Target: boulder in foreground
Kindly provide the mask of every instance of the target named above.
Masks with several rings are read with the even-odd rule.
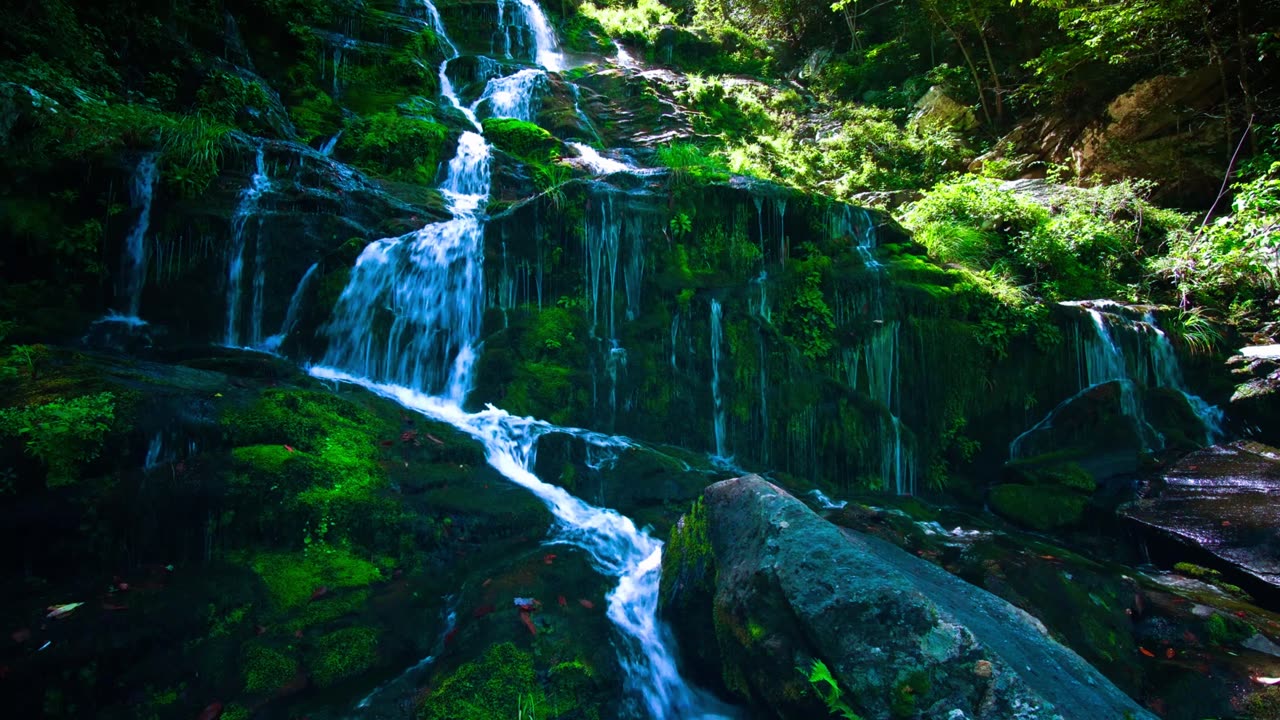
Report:
[[[770,708],[779,717],[823,717],[833,698],[866,719],[917,717],[944,720],[1154,718],[1076,654],[1049,637],[1039,621],[1006,602],[880,540],[833,526],[791,495],[758,477],[748,476],[708,486],[701,504],[676,527],[664,564],[663,611],[676,627],[690,670],[752,705]],[[839,690],[826,681],[809,682],[815,660],[824,663]]]

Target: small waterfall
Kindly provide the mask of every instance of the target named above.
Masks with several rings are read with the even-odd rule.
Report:
[[[617,281],[622,225],[614,211],[614,197],[612,193],[605,193],[598,196],[592,206],[597,212],[589,213],[586,220],[584,257],[586,281],[585,285],[589,331],[592,337],[596,337],[597,330],[601,324],[601,307],[604,303],[604,328],[607,338],[615,338],[615,307],[614,297],[618,288]]]
[[[593,148],[582,143],[570,141],[566,143],[577,152],[582,164],[595,175],[608,175],[618,173],[623,173],[637,175],[652,174],[654,170],[640,168],[625,162],[606,157]]]
[[[227,313],[224,345],[235,347],[241,344],[239,326],[243,288],[243,271],[246,240],[245,227],[249,218],[256,214],[261,196],[270,189],[270,182],[265,165],[264,148],[259,144],[255,157],[255,172],[247,186],[241,191],[239,203],[231,218],[231,232],[230,258],[228,268]]]
[[[555,34],[540,5],[534,0],[498,0],[498,17],[497,40],[504,57],[511,58],[514,51],[526,55],[529,49],[525,41],[525,32],[532,36],[533,44],[533,57],[537,64],[548,70],[557,71],[564,69],[563,60]],[[516,5],[516,9],[519,14],[518,18],[510,12],[512,4]]]
[[[1176,390],[1187,400],[1188,404],[1199,419],[1204,429],[1204,444],[1209,446],[1224,436],[1222,424],[1225,419],[1224,411],[1190,392],[1185,382],[1172,344],[1163,330],[1159,328],[1153,313],[1149,311],[1145,314],[1144,320],[1151,333],[1150,356],[1155,385]]]
[[[723,342],[722,319],[722,309],[718,300],[712,299],[710,303],[710,320],[712,377],[711,388],[713,403],[713,431],[716,458],[728,459],[726,432],[726,412],[721,392],[720,369]]]
[[[318,263],[313,263],[304,274],[291,297],[285,318],[278,333],[267,338],[261,344],[261,349],[271,352],[275,352],[297,323],[303,299],[319,265]]]
[[[1154,313],[1147,310],[1139,321],[1129,317],[1130,309],[1108,301],[1085,302],[1066,302],[1061,305],[1083,309],[1091,321],[1076,327],[1075,343],[1078,350],[1078,392],[1062,402],[1034,426],[1013,440],[1009,447],[1011,460],[1037,454],[1031,439],[1039,432],[1052,428],[1055,418],[1074,401],[1100,385],[1115,382],[1119,386],[1121,411],[1132,423],[1145,452],[1164,449],[1165,439],[1146,417],[1141,395],[1143,388],[1162,388],[1179,392],[1204,428],[1203,444],[1210,445],[1222,436],[1223,412],[1192,393],[1186,385],[1171,342],[1158,326]]]
[[[483,224],[476,214],[489,195],[489,146],[479,134],[467,132],[460,137],[457,154],[450,162],[447,178],[441,189],[455,217],[398,238],[375,241],[364,249],[324,331],[332,339],[323,363],[405,386],[419,388],[461,403],[470,387],[470,370],[475,358],[473,349],[479,337],[484,301],[482,279]]]
[[[343,133],[342,129],[333,136],[328,139],[321,147],[319,151],[321,155],[327,157],[331,156]]]
[[[488,117],[512,118],[528,122],[535,122],[540,103],[540,95],[544,92],[547,85],[547,76],[545,70],[526,68],[506,77],[496,78],[487,83],[485,90],[469,109],[476,115],[484,103],[488,103]]]
[[[139,160],[131,179],[130,194],[132,206],[138,209],[138,216],[126,239],[122,261],[122,277],[126,279],[124,291],[126,310],[129,317],[138,318],[142,291],[146,279],[147,261],[146,235],[149,229],[154,191],[159,176],[156,154],[145,154]]]

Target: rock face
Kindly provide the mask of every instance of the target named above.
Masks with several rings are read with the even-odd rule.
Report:
[[[1150,539],[1166,547],[1152,547],[1153,553],[1163,549],[1172,553],[1168,559],[1175,561],[1189,559],[1229,572],[1231,580],[1262,600],[1280,603],[1280,505],[1274,501],[1280,490],[1280,451],[1258,443],[1244,441],[1209,448],[1187,455],[1164,476],[1152,495],[1129,505],[1122,513],[1137,524]]]
[[[703,506],[681,521],[664,562],[663,610],[675,621],[690,665],[708,675],[718,672],[729,692],[784,717],[815,717],[823,711],[806,675],[815,660],[823,660],[839,684],[841,699],[864,718],[1152,718],[1080,657],[1050,638],[1037,620],[1006,602],[880,540],[836,527],[820,518],[797,499],[759,477],[749,476],[714,484],[705,491]]]

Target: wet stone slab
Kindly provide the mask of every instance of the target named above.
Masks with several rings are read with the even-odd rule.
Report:
[[[1150,495],[1127,506],[1121,513],[1140,526],[1151,540],[1172,541],[1203,552],[1196,560],[1219,565],[1220,569],[1237,572],[1251,593],[1265,596],[1269,602],[1280,600],[1280,451],[1258,443],[1242,441],[1209,448],[1187,455],[1163,476]]]

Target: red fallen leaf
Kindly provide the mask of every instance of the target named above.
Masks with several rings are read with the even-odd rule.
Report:
[[[487,578],[487,579],[483,581],[482,586],[483,587],[488,587],[492,582],[492,578]]]
[[[221,702],[215,702],[206,707],[196,718],[196,720],[217,720],[223,715],[223,706]]]
[[[533,623],[529,611],[522,608],[519,612],[521,621],[530,632],[532,635],[537,636],[537,631],[536,627]]]
[[[563,595],[559,595],[557,599],[560,607],[567,607],[567,602],[566,597]]]
[[[110,611],[120,611],[129,609],[127,605],[107,603],[104,602],[102,605],[102,609]]]
[[[1154,698],[1148,701],[1147,705],[1152,711],[1158,715],[1164,715],[1166,711],[1165,701],[1160,698]]]
[[[1139,647],[1141,654],[1147,657],[1155,657],[1155,654],[1151,651],[1143,647]]]
[[[1235,611],[1235,616],[1242,619],[1247,618],[1247,613],[1244,611]]]
[[[329,589],[325,585],[321,585],[312,592],[310,599],[315,600],[325,596],[329,593]]]
[[[558,555],[554,554],[546,554],[543,559],[544,564],[551,565]]]
[[[118,582],[114,587],[119,591],[124,592],[130,590],[130,585],[126,582]]]
[[[426,438],[435,444],[443,446],[444,442],[432,434],[426,434]]]
[[[586,599],[579,598],[578,602],[583,608],[590,609],[594,609],[594,603]]]
[[[1167,659],[1173,659],[1175,656],[1175,650],[1171,647],[1166,649],[1165,655]]]
[[[411,443],[416,439],[417,435],[417,430],[407,430],[401,433],[400,439],[402,443]]]
[[[1229,527],[1231,526],[1231,522],[1229,520],[1225,520],[1221,522],[1222,527]]]
[[[14,642],[20,644],[27,642],[31,638],[32,634],[30,628],[22,628],[11,633],[11,637]]]
[[[445,645],[450,645],[456,638],[458,630],[456,627],[447,633],[444,638]]]
[[[1199,642],[1198,637],[1193,633],[1189,631],[1184,631],[1183,636],[1184,641],[1194,644],[1198,644]]]
[[[255,633],[260,636],[265,634],[267,630],[266,626],[261,625],[257,625],[255,628]]]
[[[304,636],[303,630],[299,629],[294,632],[294,637],[298,639],[302,639]]]
[[[380,442],[381,447],[390,447],[394,446],[394,440],[385,440]]]
[[[495,611],[495,606],[491,604],[485,604],[474,609],[472,614],[473,618],[481,618]]]
[[[1048,561],[1059,561],[1058,557],[1048,554],[1038,555],[1040,559]]]
[[[295,452],[294,448],[287,444],[285,444],[284,447],[289,453],[291,453]]]

